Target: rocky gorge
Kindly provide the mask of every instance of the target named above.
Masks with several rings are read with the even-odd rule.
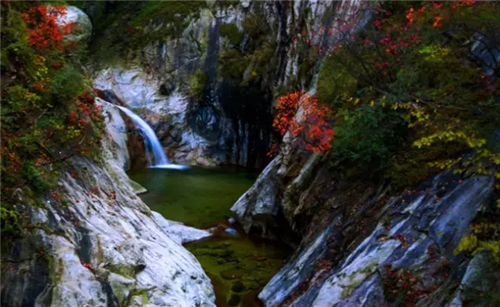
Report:
[[[393,178],[370,176],[378,172],[366,167],[369,176],[351,176],[338,164],[332,165],[332,153],[306,151],[290,125],[283,135],[272,129],[277,96],[300,89],[311,97],[324,90],[321,79],[328,60],[324,53],[309,61],[304,58],[304,40],[320,50],[334,50],[347,37],[324,30],[341,21],[349,26],[349,38],[368,25],[378,13],[369,2],[354,1],[281,1],[103,2],[83,1],[70,6],[59,24],[73,23],[72,33],[65,33],[65,40],[88,45],[89,53],[80,62],[97,96],[93,98],[103,122],[96,158],[75,154],[60,159],[65,163],[52,192],[37,197],[18,187],[13,195],[19,219],[28,223],[22,236],[2,237],[2,265],[1,306],[269,306],[365,306],[480,307],[499,306],[500,273],[495,246],[463,253],[464,239],[476,233],[476,226],[498,219],[496,174],[484,171],[469,175],[456,171],[463,161],[421,177],[416,182],[399,184]],[[138,116],[151,128],[168,163],[173,170],[155,168],[153,148],[147,136],[124,108]],[[488,58],[486,72],[495,75],[499,57],[488,48],[478,51],[477,43],[471,48],[478,58]],[[304,105],[292,114],[293,122],[300,123],[307,119]],[[280,149],[276,155],[269,154],[277,141]],[[469,156],[471,151],[456,151],[453,155]],[[498,239],[498,231],[495,227],[492,242]]]

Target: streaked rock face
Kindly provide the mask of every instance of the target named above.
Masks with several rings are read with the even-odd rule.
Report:
[[[221,7],[210,4],[199,9],[179,36],[161,38],[153,42],[147,42],[132,51],[137,56],[131,61],[126,61],[96,72],[94,87],[114,93],[130,108],[141,115],[154,129],[173,162],[210,166],[229,164],[261,169],[270,161],[266,155],[271,144],[272,106],[272,89],[278,86],[286,87],[297,80],[299,50],[292,38],[305,29],[309,29],[311,41],[319,39],[315,35],[325,24],[326,17],[337,11],[341,14],[353,14],[360,2],[310,1],[283,2],[279,1],[242,1],[228,3]],[[256,24],[260,24],[267,30],[259,35],[259,47],[248,54],[249,41],[254,40],[243,25],[246,19],[258,18]],[[241,32],[242,40],[235,46],[222,27],[234,26],[233,30]],[[241,59],[225,64],[227,54],[240,54]],[[143,31],[154,31],[163,24],[152,24],[146,27]],[[257,63],[255,59],[265,58],[269,52],[269,63]],[[196,84],[201,87],[199,93],[193,93]],[[233,80],[234,71],[238,72],[239,79]],[[199,72],[203,77],[203,81],[195,79]],[[368,19],[362,16],[361,27]],[[262,76],[255,72],[263,70]],[[266,70],[262,66],[273,68]],[[332,43],[325,39],[325,44]]]
[[[466,306],[466,302],[473,302],[472,306],[483,306],[486,299],[477,294],[492,292],[499,287],[500,276],[488,269],[491,259],[478,255],[472,260],[454,253],[462,237],[470,233],[470,224],[490,206],[493,198],[493,179],[489,177],[476,177],[464,180],[445,172],[433,178],[414,190],[408,190],[399,196],[388,198],[387,187],[364,187],[361,192],[337,179],[327,169],[318,155],[287,161],[281,153],[263,172],[254,185],[236,203],[231,210],[234,216],[248,233],[259,233],[265,237],[283,241],[291,231],[302,238],[296,253],[265,287],[259,295],[266,307],[287,306],[339,307],[344,306],[405,306],[414,300],[407,295],[395,300],[390,293],[395,290],[413,295],[420,306]],[[400,275],[415,278],[415,284],[404,289],[396,283]],[[482,282],[479,277],[482,273],[489,282]],[[274,226],[284,221],[287,225],[279,227]],[[343,198],[348,194],[353,196],[348,199]]]
[[[104,138],[102,156],[105,162],[100,165],[84,158],[73,158],[71,162],[75,171],[64,174],[59,182],[60,193],[67,202],[58,202],[51,198],[44,199],[44,207],[26,207],[25,212],[30,216],[32,225],[37,225],[30,235],[15,242],[10,254],[2,255],[3,260],[10,264],[11,269],[2,276],[2,306],[96,306],[214,306],[214,296],[210,281],[193,255],[179,244],[207,236],[208,232],[195,229],[176,223],[167,221],[160,215],[153,212],[136,196],[122,167],[126,158],[123,135],[119,133],[111,133]],[[108,122],[108,132],[120,127],[119,114],[109,110],[115,118]],[[104,104],[105,109],[115,107]]]

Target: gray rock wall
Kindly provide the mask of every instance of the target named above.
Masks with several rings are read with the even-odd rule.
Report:
[[[293,42],[306,30],[311,39],[318,39],[313,36],[336,11],[337,15],[348,14],[360,3],[345,1],[250,1],[246,2],[229,2],[223,6],[209,5],[201,8],[187,20],[187,25],[180,36],[167,36],[154,41],[144,41],[135,52],[134,60],[122,60],[120,64],[113,63],[96,72],[95,85],[97,89],[111,91],[129,107],[142,115],[156,131],[170,159],[176,162],[203,165],[233,164],[250,167],[264,167],[269,160],[266,155],[271,143],[272,101],[278,87],[290,90],[310,85],[311,75],[299,76],[298,46]],[[152,22],[144,31],[159,31],[163,25]],[[240,41],[234,42],[228,29],[240,35]],[[327,46],[331,43],[327,39],[322,43]]]
[[[448,173],[441,174],[415,188],[392,197],[387,186],[380,186],[359,182],[345,183],[328,170],[321,156],[315,155],[298,159],[296,153],[292,153],[289,161],[281,154],[265,169],[256,182],[236,203],[230,211],[248,233],[282,241],[300,238],[297,250],[287,263],[265,287],[259,295],[265,306],[374,306],[461,306],[489,306],[500,283],[500,276],[492,271],[495,266],[487,256],[476,255],[473,261],[463,255],[454,253],[461,239],[470,233],[470,224],[494,208],[493,177],[476,177],[464,180]],[[482,283],[478,275],[483,275],[490,281]]]
[[[58,196],[53,195],[44,199],[37,206],[19,204],[19,208],[30,221],[31,226],[25,237],[9,242],[3,242],[4,252],[1,260],[6,267],[2,272],[1,306],[65,306],[214,306],[215,297],[210,281],[194,256],[182,247],[181,243],[207,236],[207,232],[190,228],[177,223],[167,221],[160,215],[153,212],[136,196],[123,169],[127,159],[125,134],[119,132],[123,124],[113,106],[102,102],[105,113],[114,118],[108,119],[107,134],[103,140],[102,163],[96,163],[86,159],[76,157],[71,159],[71,168],[60,178]]]

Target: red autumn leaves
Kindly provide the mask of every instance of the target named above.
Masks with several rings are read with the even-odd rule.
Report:
[[[30,28],[29,32],[30,44],[37,49],[44,49],[64,51],[63,36],[66,34],[70,33],[74,25],[74,23],[67,24],[61,27],[57,21],[58,17],[66,15],[66,7],[62,6],[54,6],[38,5],[40,6],[30,8],[28,12],[22,15],[23,19]]]
[[[68,119],[70,124],[77,129],[88,129],[91,121],[100,121],[101,106],[98,106],[94,101],[94,96],[89,92],[92,90],[87,90],[78,96],[78,100],[76,103],[77,110],[69,113]]]
[[[331,147],[331,143],[334,136],[334,132],[328,119],[332,111],[326,106],[319,104],[316,98],[302,92],[298,91],[296,92],[287,94],[279,97],[277,101],[276,114],[273,123],[273,128],[282,136],[288,131],[298,140],[305,150],[316,152],[327,152]]]

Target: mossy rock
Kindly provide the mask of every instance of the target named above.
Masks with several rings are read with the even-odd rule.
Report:
[[[147,189],[138,183],[130,179],[129,178],[129,183],[133,190],[136,195],[139,195],[147,193],[148,191]]]
[[[243,273],[241,270],[235,269],[234,268],[232,269],[225,270],[220,272],[220,276],[225,279],[228,280],[232,280],[239,279],[242,277]]]
[[[239,293],[244,291],[245,290],[245,286],[241,280],[239,280],[234,283],[231,289],[234,292]]]

